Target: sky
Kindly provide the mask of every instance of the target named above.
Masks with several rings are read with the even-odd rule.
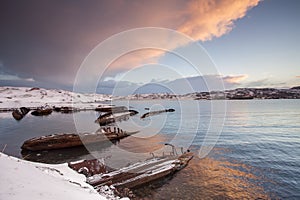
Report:
[[[129,0],[105,0],[101,1],[93,0],[59,0],[29,0],[25,1],[7,0],[0,0],[0,86],[19,86],[57,88],[72,90],[80,69],[90,54],[100,44],[125,31],[146,27],[167,28],[191,40],[180,39],[174,40],[175,35],[167,34],[162,37],[155,33],[136,36],[136,43],[164,38],[160,45],[173,51],[168,53],[162,49],[143,49],[130,52],[112,61],[110,65],[105,67],[105,73],[96,78],[99,82],[97,91],[103,93],[111,93],[117,85],[122,92],[129,90],[128,87],[141,90],[145,84],[146,92],[160,92],[157,86],[184,92],[191,92],[182,85],[184,79],[191,85],[192,90],[201,91],[212,89],[222,89],[213,83],[223,82],[225,89],[241,87],[270,87],[285,88],[300,85],[300,23],[300,2],[296,0],[242,0],[191,0],[141,1]],[[185,52],[192,56],[198,57],[201,63],[200,72],[195,69],[190,63],[171,52]],[[124,37],[122,41],[107,49],[108,53],[130,46],[132,41]],[[195,50],[194,45],[200,46],[203,50]],[[92,74],[84,77],[87,81],[92,78]],[[206,70],[210,66],[213,70]]]

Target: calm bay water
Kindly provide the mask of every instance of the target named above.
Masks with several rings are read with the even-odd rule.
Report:
[[[121,167],[131,163],[151,157],[150,152],[159,155],[169,150],[164,144],[166,142],[171,143],[179,147],[189,148],[197,155],[201,147],[214,147],[206,157],[202,158],[195,157],[188,166],[163,184],[154,183],[153,185],[141,188],[135,191],[140,197],[152,199],[240,199],[244,198],[254,199],[259,198],[300,199],[300,100],[261,100],[227,101],[200,101],[158,101],[130,101],[128,105],[142,114],[147,112],[144,108],[151,108],[155,110],[166,108],[175,108],[175,112],[154,116],[150,119],[140,120],[140,115],[133,117],[132,121],[122,122],[118,125],[125,130],[141,130],[135,137],[126,138],[115,144],[108,142],[104,144],[90,146],[86,148],[73,148],[64,150],[44,151],[35,153],[21,152],[20,147],[25,140],[33,137],[55,133],[68,132],[83,132],[96,131],[99,127],[94,121],[100,113],[94,112],[82,112],[71,114],[61,114],[55,113],[46,117],[34,117],[29,114],[19,123],[12,118],[10,113],[0,113],[0,150],[4,149],[5,153],[30,160],[51,163],[58,163],[81,159],[88,159],[94,156],[104,158],[107,164],[116,167]],[[113,103],[127,106],[127,102],[114,102]],[[222,106],[226,105],[226,109]]]

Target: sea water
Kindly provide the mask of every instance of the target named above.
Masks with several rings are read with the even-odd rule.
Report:
[[[125,105],[140,112],[126,122],[115,124],[126,131],[141,131],[133,137],[126,138],[116,143],[109,142],[88,147],[73,148],[62,150],[34,152],[21,152],[21,146],[24,141],[33,137],[57,133],[92,132],[101,128],[94,121],[100,113],[91,111],[66,114],[54,113],[45,117],[36,117],[29,114],[20,121],[16,121],[12,118],[11,113],[0,113],[0,150],[8,154],[29,160],[50,163],[59,163],[96,157],[103,157],[107,164],[117,168],[171,151],[171,147],[164,144],[168,143],[177,146],[177,154],[181,151],[180,146],[185,152],[188,148],[196,154],[187,167],[165,182],[154,183],[150,186],[140,188],[135,191],[139,196],[152,199],[240,199],[245,198],[300,199],[300,100],[243,100],[225,101],[221,100],[209,101],[203,100],[199,101],[187,100],[183,101],[169,100],[139,100],[135,101],[128,101],[112,102],[117,105]],[[176,112],[164,113],[141,120],[140,115],[153,110],[167,109],[172,107]]]

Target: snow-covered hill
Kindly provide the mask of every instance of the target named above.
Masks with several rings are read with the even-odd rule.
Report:
[[[67,91],[56,89],[29,88],[27,87],[0,87],[0,109],[8,108],[16,108],[24,106],[25,107],[34,107],[47,106],[45,105],[52,106],[71,106],[79,108],[88,107],[97,107],[100,102],[108,101],[111,99],[111,95],[93,94],[83,94]]]

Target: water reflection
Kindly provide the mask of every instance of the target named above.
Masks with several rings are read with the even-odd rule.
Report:
[[[22,150],[21,154],[23,159],[35,162],[39,162],[51,164],[56,164],[82,160],[87,159],[85,160],[94,159],[94,157],[90,153],[94,151],[101,152],[110,147],[114,144],[108,140],[107,142],[105,142],[90,144],[86,146],[75,147],[62,149],[51,150],[37,151],[30,151]]]
[[[265,180],[261,177],[258,177],[252,173],[252,168],[244,164],[225,161],[217,160],[209,156],[203,159],[195,158],[191,161],[187,167],[179,172],[170,180],[165,184],[160,187],[153,190],[154,185],[134,190],[139,199],[194,199],[266,199],[270,199],[270,197],[264,190],[262,186]]]

